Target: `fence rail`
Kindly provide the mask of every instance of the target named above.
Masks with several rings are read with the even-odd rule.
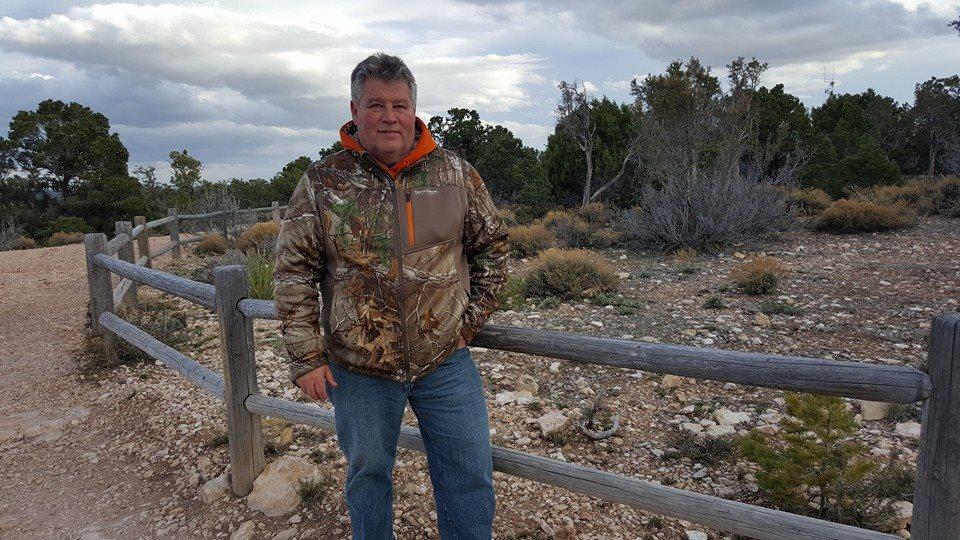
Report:
[[[914,368],[649,343],[498,325],[485,326],[470,345],[573,361],[772,388],[899,403],[924,401],[912,537],[924,540],[956,537],[960,531],[960,371],[960,312],[936,316],[932,325],[927,374]],[[260,394],[257,388],[252,319],[278,319],[274,302],[250,299],[246,269],[241,266],[217,267],[212,286],[150,268],[150,253],[142,253],[136,264],[110,256],[105,234],[88,234],[85,238],[93,333],[102,336],[107,358],[114,358],[115,335],[175,370],[223,402],[227,413],[233,493],[246,496],[265,464],[260,415],[334,430],[334,411]],[[656,513],[759,539],[893,539],[899,537],[661,485],[493,445],[494,468],[498,471]],[[216,311],[220,321],[222,374],[213,371],[159,341],[115,313],[120,295],[110,289],[110,272],[128,283],[146,285]],[[423,452],[423,442],[417,429],[403,426],[398,445]],[[178,216],[173,208],[166,223],[175,232],[178,219],[200,219],[193,216]],[[150,227],[127,234],[129,244]],[[276,205],[255,211],[278,210]],[[171,238],[171,246],[185,243]]]

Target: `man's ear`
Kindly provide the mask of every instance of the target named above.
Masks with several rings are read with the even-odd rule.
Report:
[[[359,109],[356,103],[352,99],[350,102],[350,106],[349,106],[352,118],[352,120],[356,123],[357,118],[357,114]]]

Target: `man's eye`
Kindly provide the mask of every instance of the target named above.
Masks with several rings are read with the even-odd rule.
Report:
[[[369,106],[372,108],[382,108],[383,106],[382,104],[376,103],[378,104],[373,104]]]

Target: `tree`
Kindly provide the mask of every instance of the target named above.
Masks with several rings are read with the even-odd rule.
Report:
[[[932,175],[936,173],[938,158],[943,158],[943,153],[960,144],[960,75],[944,78],[932,77],[928,80],[917,84],[915,88],[915,101],[913,109],[919,134],[927,148],[928,169],[927,174]]]
[[[200,160],[188,154],[188,152],[185,148],[182,152],[176,151],[171,151],[169,155],[171,168],[173,172],[171,182],[178,191],[181,197],[188,198],[194,194],[201,179],[202,164]]]
[[[8,136],[16,166],[27,175],[35,179],[38,186],[52,189],[63,198],[73,194],[82,183],[96,179],[127,175],[127,166],[129,154],[116,133],[110,133],[110,125],[107,117],[75,102],[65,103],[58,100],[47,100],[40,103],[35,111],[19,111],[10,122]]]
[[[953,21],[952,21],[947,25],[954,27],[960,34],[960,17],[959,17]]]
[[[452,108],[447,111],[449,118],[438,116],[431,117],[428,124],[428,128],[441,146],[456,153],[474,165],[480,159],[490,128],[483,124],[477,111],[460,108]]]
[[[282,205],[287,203],[291,197],[294,189],[302,176],[313,162],[308,156],[299,156],[299,157],[287,163],[270,181],[270,185],[274,198]],[[340,151],[333,148],[341,144],[337,140],[331,148],[325,149],[320,151],[321,156],[325,157],[324,152],[327,151],[331,154]]]
[[[807,154],[816,141],[807,109],[799,98],[784,91],[784,84],[777,84],[772,88],[762,87],[751,96],[757,151],[768,155],[770,166],[774,168],[782,167],[799,154]]]
[[[332,143],[329,147],[321,149],[319,152],[320,157],[323,158],[341,151],[344,149],[340,141],[339,140]]]
[[[628,172],[631,162],[635,161],[637,148],[633,134],[634,130],[630,121],[618,126],[618,131],[625,131],[630,135],[625,139],[620,138],[621,144],[625,143],[620,151],[618,167],[608,176],[599,177],[599,187],[595,187],[596,158],[595,151],[598,145],[598,133],[599,125],[594,111],[600,107],[617,106],[605,97],[600,101],[590,100],[584,83],[578,79],[572,82],[561,81],[558,85],[561,94],[556,111],[557,119],[557,130],[572,141],[582,154],[585,167],[580,204],[585,204],[596,199],[607,190],[623,179]],[[613,150],[611,146],[604,146],[604,150],[608,152],[605,157],[609,158]]]

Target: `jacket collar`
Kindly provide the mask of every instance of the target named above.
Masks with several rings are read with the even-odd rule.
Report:
[[[390,167],[382,163],[371,155],[371,158],[395,179],[405,169],[436,149],[437,145],[425,123],[417,116],[415,128],[415,144],[410,152],[394,166]],[[342,126],[339,133],[342,146],[346,149],[363,154],[369,154],[361,145],[356,135],[357,128],[352,119]]]

